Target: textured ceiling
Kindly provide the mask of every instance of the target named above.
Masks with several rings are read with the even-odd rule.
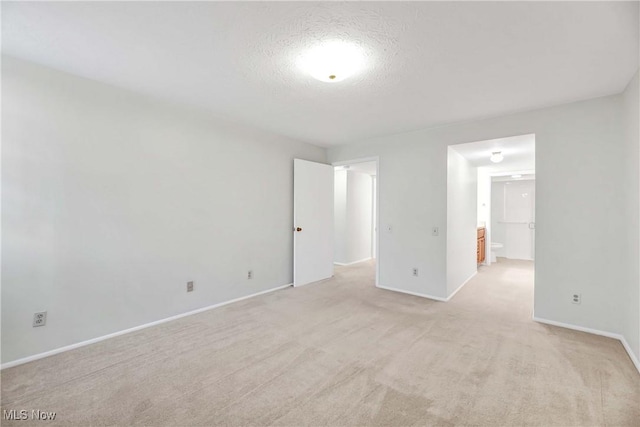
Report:
[[[2,53],[86,77],[176,102],[203,107],[218,116],[324,146],[354,142],[371,137],[509,113],[621,92],[638,67],[638,2],[352,2],[348,3],[272,2],[2,2]],[[295,65],[295,58],[317,42],[330,38],[346,39],[363,47],[371,66],[359,76],[334,84],[319,82],[300,72]]]

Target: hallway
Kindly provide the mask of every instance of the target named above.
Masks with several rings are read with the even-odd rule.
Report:
[[[480,271],[450,302],[444,303],[374,288],[374,262],[336,268],[335,278],[300,288],[290,288],[222,307],[13,368],[2,371],[2,409],[36,409],[58,412],[54,424],[97,425],[428,425],[634,425],[640,417],[640,378],[619,341],[532,322],[533,270],[531,262],[502,260]],[[3,421],[3,425],[30,425],[26,422]]]

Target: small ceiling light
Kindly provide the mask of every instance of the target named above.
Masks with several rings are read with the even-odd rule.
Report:
[[[513,174],[515,175],[511,175],[511,178],[517,179],[522,178],[522,175],[520,174]]]
[[[500,151],[496,152],[492,152],[492,153],[490,157],[490,161],[494,163],[498,163],[502,161],[504,158]]]
[[[364,68],[365,64],[365,56],[363,50],[358,46],[352,43],[338,40],[330,40],[317,45],[298,57],[297,66],[302,70],[308,73],[313,77],[321,81],[328,82],[338,82],[356,74]]]

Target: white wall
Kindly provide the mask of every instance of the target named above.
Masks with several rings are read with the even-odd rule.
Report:
[[[626,229],[625,235],[626,241],[623,251],[627,258],[626,262],[628,266],[628,288],[624,293],[625,314],[623,333],[636,356],[640,361],[640,274],[639,270],[640,260],[640,204],[639,200],[640,190],[640,118],[640,95],[639,75],[637,72],[623,93],[623,115],[625,150],[625,160],[624,165],[625,175],[620,185],[627,190],[626,200],[627,204],[625,221]]]
[[[491,204],[490,198],[491,192],[491,177],[485,168],[479,167],[477,170],[477,227],[487,227],[491,218],[491,210],[490,212]]]
[[[371,249],[372,243],[371,239],[372,217],[372,180],[370,175],[358,172],[348,171],[347,196],[348,249],[347,253],[348,259],[348,263],[371,258]]]
[[[505,218],[504,216],[505,208],[504,210],[505,201],[504,188],[505,182],[491,182],[491,219],[492,241],[493,242],[504,244],[502,248],[493,250],[497,257],[506,257],[506,249],[505,245],[506,239],[506,226],[504,223]]]
[[[372,248],[371,257],[376,259],[377,243],[377,233],[378,235],[377,228],[377,177],[372,175]]]
[[[384,177],[379,183],[379,209],[381,230],[379,244],[380,285],[446,298],[446,170],[448,145],[534,133],[536,137],[536,190],[537,202],[535,315],[542,318],[620,334],[625,316],[620,309],[625,298],[626,262],[623,254],[628,227],[623,213],[628,193],[622,182],[623,174],[619,165],[624,161],[621,118],[622,98],[616,95],[539,110],[495,118],[370,139],[360,143],[328,149],[329,159],[333,162],[355,158],[379,156],[380,175]],[[582,292],[582,305],[571,304],[571,294],[576,291]],[[420,265],[420,278],[411,278],[411,266]],[[440,226],[440,237],[431,237],[430,226]],[[388,224],[394,225],[391,233],[384,230]],[[603,244],[609,249],[602,252]]]
[[[449,146],[448,151],[447,182],[447,223],[446,228],[447,296],[451,294],[477,272],[477,169],[459,153]]]
[[[2,363],[10,361],[292,282],[292,217],[293,157],[325,162],[324,149],[215,119],[206,114],[171,105],[122,90],[3,56],[2,71],[2,229]],[[48,310],[47,326],[31,328],[33,312]],[[195,280],[195,292],[186,293],[186,281]],[[247,269],[253,269],[254,279],[246,280]]]
[[[354,171],[337,171],[335,183],[335,245],[335,262],[341,264],[348,264],[371,258],[372,238],[372,179],[370,175]]]
[[[492,217],[491,213],[492,205],[491,201],[492,195],[492,181],[491,176],[485,168],[479,166],[477,176],[477,217],[478,227],[485,227],[485,251],[486,255],[483,264],[487,265],[491,265],[491,256],[490,256],[492,236]]]
[[[334,261],[339,262],[339,260],[347,258],[347,174],[347,170],[336,170],[334,180]]]

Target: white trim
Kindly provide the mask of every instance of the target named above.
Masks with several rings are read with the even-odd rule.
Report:
[[[584,332],[616,339],[621,339],[623,335],[613,333],[580,326],[576,325],[559,322],[542,318],[536,317],[534,314],[533,320],[537,322],[546,324]]]
[[[334,260],[334,264],[340,266],[348,266],[359,263],[371,260],[372,258],[373,257],[369,257],[360,260],[348,263],[343,263],[335,262]]]
[[[634,353],[623,335],[615,333],[604,331],[594,329],[550,320],[537,317],[533,315],[533,320],[537,322],[550,325],[592,334],[606,337],[616,339],[620,341],[632,362],[640,374],[640,362]]]
[[[620,340],[623,346],[627,352],[631,360],[635,366],[639,373],[640,373],[640,361],[633,352],[630,346],[626,340],[624,336],[621,336]]]
[[[379,285],[376,285],[376,287],[387,290],[406,294],[421,297],[438,301],[442,302],[446,302],[450,301],[463,286],[467,284],[470,280],[474,278],[477,273],[477,270],[457,288],[452,294],[445,298],[430,295],[421,293],[413,292],[396,288]]]
[[[433,296],[431,295],[413,292],[396,288],[389,287],[381,285],[377,285],[375,286],[381,289],[382,289],[401,293],[416,296],[434,300],[442,302],[446,302],[447,300],[446,298]]]
[[[464,286],[477,275],[477,270],[469,277],[455,290],[446,298],[446,301],[448,301],[452,299],[462,288]]]
[[[242,297],[208,306],[162,319],[134,327],[69,345],[5,363],[0,366],[0,370],[2,370],[61,353],[89,345],[119,336],[140,330],[185,317],[220,307],[247,299],[286,288],[292,286],[292,283],[263,291]]]

